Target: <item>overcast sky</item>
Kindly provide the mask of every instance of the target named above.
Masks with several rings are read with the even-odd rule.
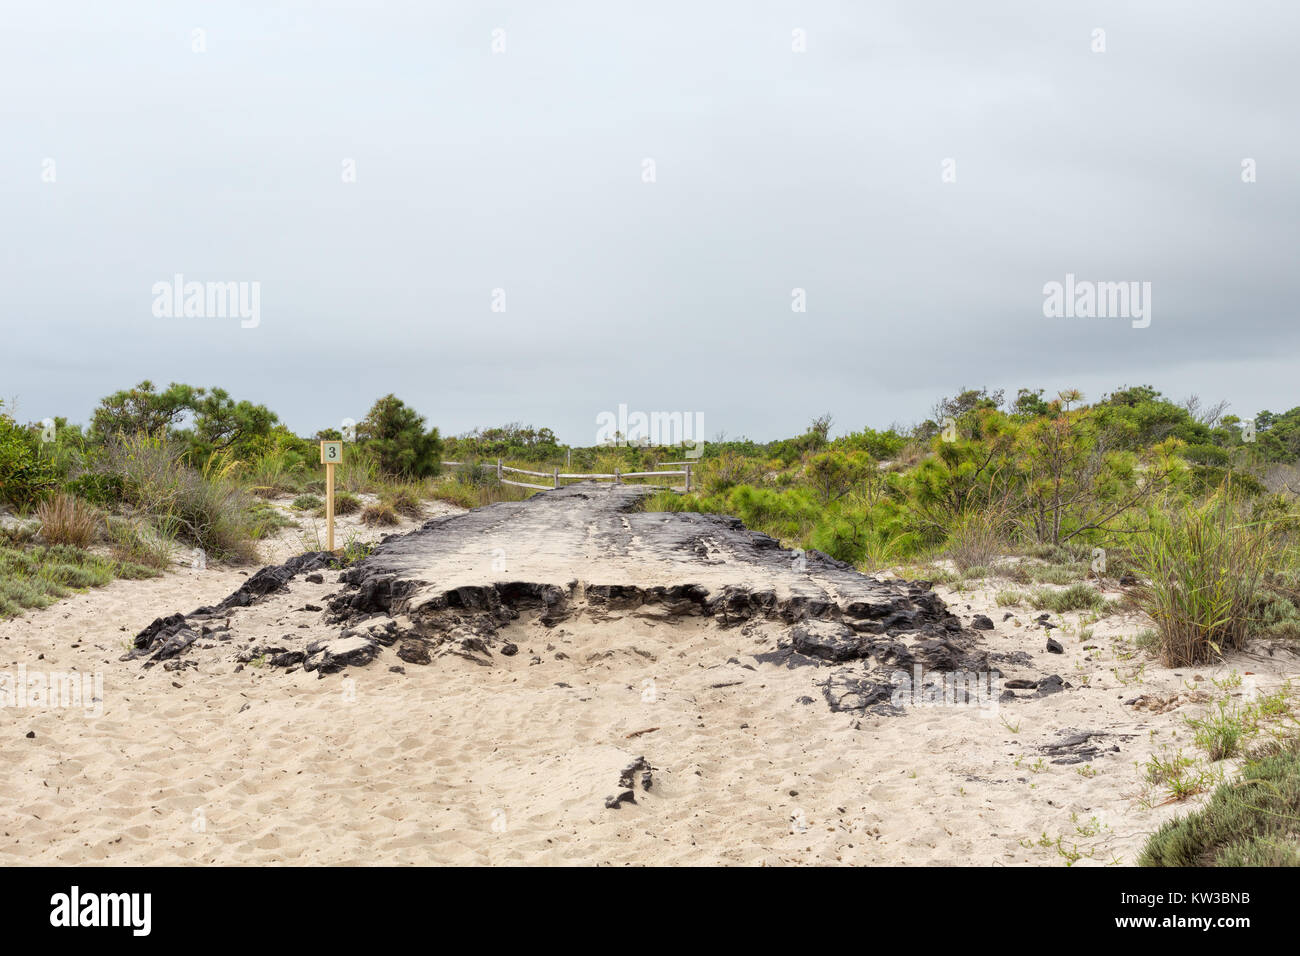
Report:
[[[702,412],[706,433],[769,439],[799,433],[816,413],[833,412],[835,431],[923,420],[938,396],[965,386],[1080,388],[1089,400],[1123,384],[1151,383],[1174,398],[1228,399],[1236,415],[1298,406],[1296,278],[1300,236],[1300,3],[1156,2],[567,2],[23,2],[0,0],[0,398],[17,398],[24,421],[59,415],[85,422],[98,398],[143,379],[219,386],[270,407],[302,434],[362,415],[377,396],[394,391],[448,434],[514,420],[549,426],[574,445],[593,443],[602,410]],[[1150,326],[1122,319],[1044,318],[1044,285],[1072,273],[1082,280],[1151,282]],[[260,282],[260,324],[246,329],[236,317],[155,317],[153,285],[181,273],[187,281]],[[806,290],[806,313],[792,311],[793,289]],[[1243,183],[1243,159],[1254,159],[1257,182]]]

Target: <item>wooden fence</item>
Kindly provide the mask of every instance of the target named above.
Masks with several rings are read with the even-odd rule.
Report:
[[[684,477],[684,486],[680,489],[686,492],[691,491],[691,483],[693,462],[673,462],[665,464],[682,466],[680,470],[664,470],[645,472],[621,472],[617,467],[613,473],[567,473],[555,468],[550,472],[533,471],[504,466],[501,459],[497,459],[495,467],[498,481],[503,484],[538,490],[551,490],[561,488],[561,480],[611,480],[615,483],[620,483],[625,479],[669,477]],[[526,481],[511,480],[505,477],[506,472],[551,480],[551,484],[539,484]],[[449,467],[474,467],[473,463],[443,461],[441,465]],[[480,463],[476,467],[490,469],[492,465]]]

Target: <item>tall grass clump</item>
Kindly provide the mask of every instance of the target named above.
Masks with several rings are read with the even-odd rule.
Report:
[[[1138,602],[1156,624],[1162,663],[1171,667],[1207,662],[1221,658],[1228,650],[1240,650],[1246,645],[1251,624],[1251,610],[1261,578],[1278,552],[1266,524],[1244,520],[1231,495],[1221,490],[1202,507],[1164,516],[1154,524],[1151,533],[1134,541],[1134,561],[1140,573],[1149,582],[1138,591]]]
[[[100,467],[123,477],[124,499],[166,536],[181,537],[216,560],[248,561],[256,557],[254,541],[261,531],[252,511],[252,497],[237,479],[238,461],[226,455],[212,455],[200,471],[186,464],[184,447],[160,436],[141,433],[134,435],[120,435],[106,446]]]
[[[341,465],[337,466],[336,483],[339,488],[354,495],[372,492],[381,480],[380,460],[376,454],[361,445],[349,445]]]
[[[484,503],[480,499],[480,489],[454,480],[436,483],[431,489],[430,494],[432,498],[466,509],[473,509]]]
[[[962,517],[951,532],[946,550],[958,571],[965,573],[972,568],[990,566],[994,559],[1006,553],[1008,549],[1006,542],[1006,522],[997,515],[986,511],[975,511]]]
[[[384,486],[380,491],[380,501],[398,514],[413,518],[420,518],[424,512],[422,499],[427,488],[420,483],[406,482]]]
[[[1030,603],[1035,610],[1046,610],[1061,614],[1073,611],[1100,610],[1107,604],[1100,592],[1086,584],[1078,583],[1062,589],[1048,588],[1037,589],[1029,595]]]
[[[252,493],[268,499],[283,494],[295,494],[303,490],[312,474],[303,455],[291,449],[279,447],[269,450],[250,461],[243,470],[242,481]]]
[[[174,537],[143,519],[111,516],[105,520],[108,538],[117,557],[126,562],[156,569],[166,569],[171,565],[175,548]]]
[[[381,502],[369,505],[364,509],[361,515],[362,522],[368,525],[383,525],[390,526],[398,524],[400,520],[398,514],[391,505]]]
[[[41,523],[41,534],[48,543],[58,545],[72,545],[83,549],[95,540],[103,524],[103,515],[96,507],[71,495],[59,494],[44,500],[37,506],[36,515]]]
[[[339,491],[335,493],[334,504],[334,511],[336,515],[349,515],[357,513],[362,510],[363,504],[360,498],[348,491]]]

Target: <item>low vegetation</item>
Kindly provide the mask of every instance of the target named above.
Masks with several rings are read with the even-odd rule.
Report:
[[[362,512],[360,520],[367,525],[390,526],[400,524],[400,518],[392,506],[382,502],[366,506]]]
[[[45,607],[75,591],[106,585],[115,578],[141,578],[154,576],[160,572],[153,568],[92,553],[84,549],[66,545],[22,547],[0,544],[0,618],[16,616],[28,609]]]
[[[1300,736],[1293,736],[1268,742],[1251,753],[1235,779],[1219,784],[1202,808],[1168,822],[1149,838],[1138,861],[1142,866],[1300,866]]]
[[[1253,611],[1259,586],[1265,571],[1277,562],[1282,535],[1272,522],[1251,519],[1246,507],[1236,499],[1227,484],[1202,505],[1160,514],[1153,521],[1149,533],[1136,539],[1134,546],[1136,563],[1147,582],[1140,592],[1140,604],[1156,623],[1162,661],[1169,666],[1182,666],[1219,658],[1227,651],[1243,649],[1255,622]]]
[[[1077,392],[1022,389],[1014,396],[972,388],[937,402],[928,419],[912,427],[865,428],[832,438],[832,417],[819,415],[800,436],[765,443],[719,436],[694,464],[692,492],[658,491],[647,508],[727,513],[793,547],[817,550],[866,570],[906,566],[959,588],[996,578],[999,603],[1055,613],[1113,611],[1098,587],[1130,575],[1130,600],[1152,617],[1157,650],[1169,664],[1211,661],[1256,634],[1300,638],[1300,519],[1295,502],[1300,456],[1300,409],[1256,415],[1253,430],[1219,406],[1171,402],[1150,386],[1132,386],[1087,404]],[[291,496],[294,512],[322,515],[324,491],[317,442],[344,437],[338,428],[299,437],[269,409],[215,389],[173,383],[162,390],[147,382],[105,397],[84,427],[65,422],[24,425],[0,407],[0,504],[40,522],[42,543],[105,544],[124,560],[161,567],[170,551],[201,550],[210,561],[251,561],[260,539],[294,523],[266,498]],[[418,520],[431,499],[471,508],[533,493],[497,480],[496,461],[537,471],[636,472],[682,460],[686,448],[612,443],[588,447],[565,447],[550,429],[515,423],[447,438],[395,395],[386,395],[357,424],[337,474],[336,513],[383,525],[400,516]],[[443,457],[460,464],[444,471]]]
[[[865,428],[832,438],[829,414],[814,419],[803,434],[771,442],[718,438],[694,462],[691,492],[659,490],[644,502],[647,509],[728,514],[794,548],[818,551],[868,571],[890,567],[959,589],[990,587],[998,605],[1059,615],[1085,611],[1078,633],[1118,606],[1103,593],[1122,584],[1127,608],[1144,610],[1153,625],[1133,640],[1131,655],[1158,654],[1165,665],[1180,667],[1215,661],[1259,636],[1300,640],[1300,409],[1256,414],[1251,425],[1195,399],[1173,403],[1149,386],[1124,387],[1088,405],[1075,390],[1021,389],[1014,397],[975,388],[938,401],[927,420],[909,427]],[[304,550],[319,550],[324,489],[317,442],[345,437],[339,428],[298,436],[265,407],[210,388],[173,383],[161,391],[148,381],[103,398],[85,427],[63,421],[24,424],[0,408],[0,616],[42,607],[78,589],[159,573],[180,553],[198,552],[211,561],[252,561],[259,540],[296,522],[268,499],[292,498]],[[1243,704],[1226,698],[1188,724],[1194,748],[1161,750],[1140,769],[1155,802],[1186,800],[1213,791],[1202,808],[1165,825],[1149,841],[1141,860],[1148,865],[1300,864],[1300,742],[1277,732],[1292,716],[1284,694]],[[499,480],[495,462],[541,472],[641,472],[683,459],[684,447],[617,444],[565,447],[550,429],[515,423],[446,438],[421,413],[388,394],[356,426],[336,475],[335,511],[379,528],[422,517],[431,499],[469,509],[534,493]],[[344,544],[338,567],[364,559],[372,547],[353,535]],[[1053,845],[1072,862],[1081,844],[1043,835],[1039,845]],[[1076,826],[1078,836],[1093,837],[1092,823]],[[1232,760],[1246,761],[1228,782]]]

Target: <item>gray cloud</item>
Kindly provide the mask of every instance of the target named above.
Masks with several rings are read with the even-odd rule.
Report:
[[[618,407],[704,412],[707,432],[770,438],[801,430],[813,414],[830,409],[842,428],[923,419],[937,396],[961,386],[1081,388],[1091,397],[1128,382],[1231,400],[1237,414],[1291,407],[1298,333],[1291,293],[1297,249],[1297,49],[1300,13],[1292,4],[1150,3],[954,3],[500,4],[68,4],[9,11],[0,38],[0,206],[0,298],[6,329],[0,394],[19,397],[23,416],[85,419],[99,397],[144,378],[217,385],[271,406],[302,433],[362,414],[376,396],[395,390],[449,433],[517,418],[551,426],[572,443],[592,442],[597,412]],[[1154,321],[1139,331],[1120,320],[1044,319],[1041,287],[1069,272],[1086,279],[1151,281]],[[254,330],[227,319],[157,319],[150,312],[152,284],[181,271],[190,279],[260,281],[263,322]],[[1258,183],[1241,183],[1242,158],[1258,161]],[[791,313],[792,288],[807,289],[808,312]],[[791,29],[807,30],[808,52],[791,53]],[[206,29],[207,53],[191,53],[192,28]],[[492,289],[506,289],[507,313],[490,312]],[[357,183],[340,182],[343,159],[356,159]],[[1090,52],[1093,28],[1106,29],[1106,53]],[[941,183],[940,163],[955,158],[957,182]],[[40,181],[44,158],[56,160],[57,183]],[[505,29],[506,53],[491,53],[492,29]],[[645,157],[655,159],[657,182],[640,181]]]

